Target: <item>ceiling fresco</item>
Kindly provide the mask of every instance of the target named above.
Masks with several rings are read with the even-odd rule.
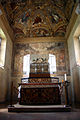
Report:
[[[1,3],[6,13],[9,23],[13,30],[15,35],[15,38],[33,37],[48,37],[52,36],[54,37],[59,36],[63,36],[64,38],[66,31],[66,29],[70,20],[73,9],[75,4],[75,0],[2,0],[2,2]]]

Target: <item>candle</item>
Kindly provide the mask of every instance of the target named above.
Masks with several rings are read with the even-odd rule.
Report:
[[[64,74],[64,78],[66,82],[67,79],[66,74]]]

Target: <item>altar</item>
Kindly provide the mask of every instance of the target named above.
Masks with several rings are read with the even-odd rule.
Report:
[[[47,77],[40,77],[36,78],[32,77],[33,78],[29,78],[30,83],[19,83],[19,86],[21,86],[20,95],[21,95],[20,98],[20,104],[23,105],[52,105],[50,104],[54,105],[58,105],[61,104],[61,100],[60,89],[61,83],[57,82],[56,82],[52,83],[51,80],[52,79],[56,79],[56,81],[58,81],[58,78],[54,77],[53,78]],[[40,80],[40,82],[36,82],[35,83],[34,81],[38,81]],[[46,81],[48,82],[44,82],[44,79]],[[33,81],[33,82],[34,83],[30,82]],[[41,81],[43,81],[42,83]]]
[[[45,107],[40,108],[42,106],[48,106],[46,105],[50,106],[50,107],[49,111],[50,110],[52,109],[52,106],[58,105],[58,106],[62,105],[62,97],[63,87],[64,85],[65,93],[65,100],[64,104],[67,105],[68,103],[67,85],[69,83],[66,81],[60,82],[58,76],[51,76],[51,74],[55,75],[54,74],[56,70],[55,65],[53,66],[51,65],[47,62],[43,63],[45,62],[39,62],[41,63],[36,62],[35,64],[35,62],[31,62],[29,66],[31,67],[28,68],[24,67],[26,71],[22,72],[27,75],[27,76],[28,77],[24,76],[21,78],[21,82],[18,83],[19,89],[18,94],[20,95],[18,101],[18,102],[20,106],[20,108],[18,110],[21,108],[22,111],[23,109],[23,105],[24,107],[24,111],[30,110],[30,108],[28,110],[28,107],[32,107],[31,108],[31,112],[33,108],[34,105],[34,109],[35,111],[35,106],[36,106],[40,107],[37,109],[36,107],[37,111],[38,109],[42,111],[43,110],[41,109]],[[10,111],[15,109],[16,108],[18,107],[14,107],[13,109],[9,108]],[[12,105],[12,97],[11,98],[11,107]],[[12,90],[10,91],[13,91],[13,86],[12,84]],[[53,111],[55,109],[53,106]],[[63,109],[64,109],[64,105],[62,108]],[[37,60],[39,60],[38,58]],[[12,92],[11,95],[12,96]],[[59,108],[61,109],[61,107]]]
[[[21,83],[19,83],[20,88],[21,86],[20,95],[20,99],[19,103],[22,105],[57,105],[61,104],[61,100],[60,89],[61,83],[59,83],[59,78],[57,77],[51,77],[50,74],[56,71],[56,69],[55,64],[52,64],[55,59],[55,56],[53,55],[52,54],[49,58],[48,54],[45,59],[45,56],[39,56],[37,59],[35,55],[35,59],[33,55],[32,57],[29,67],[30,65],[30,69],[26,69],[25,66],[24,67],[26,70],[30,70],[29,75],[29,77],[25,78],[24,77],[21,79]],[[27,72],[23,72],[25,73]]]

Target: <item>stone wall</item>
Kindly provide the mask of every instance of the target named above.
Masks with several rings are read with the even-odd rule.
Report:
[[[10,39],[8,39],[6,47],[7,47],[6,50],[6,56],[4,68],[0,68],[0,102],[3,102],[7,100],[8,98],[9,100],[10,90],[11,76],[11,61],[12,57],[11,59],[12,55],[12,43]]]
[[[79,28],[80,24],[80,16],[78,15],[74,12],[71,19],[70,23],[67,29],[68,29],[69,33],[69,37],[67,33],[68,39],[67,40],[68,46],[69,56],[70,64],[71,78],[71,85],[72,95],[71,99],[72,97],[72,102],[74,105],[79,104],[80,104],[80,94],[79,96],[80,88],[80,72],[79,74],[80,70],[80,52],[79,43],[77,42],[78,40],[78,36],[80,35],[80,26]],[[79,29],[77,29],[78,27]]]
[[[11,77],[11,67],[12,53],[12,42],[11,38],[14,38],[13,37],[13,33],[11,29],[5,16],[4,12],[1,8],[1,5],[0,8],[2,11],[2,15],[0,15],[0,27],[4,33],[6,37],[6,46],[5,59],[5,63],[3,67],[1,68],[0,66],[0,102],[2,102],[6,101],[9,97],[10,93],[10,89]],[[9,34],[10,32],[10,35]],[[10,36],[11,35],[11,37]]]

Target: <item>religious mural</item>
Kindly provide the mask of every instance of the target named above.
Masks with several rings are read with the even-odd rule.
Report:
[[[31,58],[33,58],[32,60],[33,62],[41,60],[42,61],[46,61],[44,62],[48,61],[48,55],[51,54],[55,55],[56,56],[57,72],[55,73],[59,74],[57,75],[62,74],[62,76],[65,71],[66,73],[66,65],[65,50],[65,46],[64,42],[52,42],[54,43],[50,42],[52,43],[31,43],[27,44],[29,43],[26,44],[22,43],[24,44],[16,43],[14,47],[15,51],[14,56],[14,62],[13,69],[14,75],[18,75],[16,76],[23,74],[22,71],[23,73],[23,59],[24,55],[30,54],[32,57],[34,54],[34,57]],[[35,55],[37,55],[37,59],[35,56]],[[45,54],[45,58],[44,56]]]
[[[47,37],[54,36],[52,37],[61,36],[65,37],[66,29],[67,27],[72,14],[73,9],[75,4],[75,0],[42,0],[9,0],[9,2],[6,0],[2,0],[2,2],[1,3],[4,8],[5,11],[10,24],[14,32],[15,36],[15,38],[33,37]]]

